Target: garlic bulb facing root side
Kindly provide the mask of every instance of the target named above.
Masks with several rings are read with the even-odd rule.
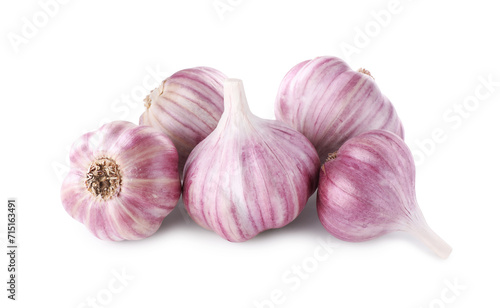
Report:
[[[391,132],[380,130],[374,130],[360,135],[349,140],[341,146],[337,153],[331,154],[321,169],[318,190],[317,204],[318,214],[321,222],[328,232],[340,239],[353,242],[366,241],[394,231],[404,231],[409,232],[429,246],[437,255],[443,258],[447,258],[451,252],[451,247],[432,231],[427,224],[421,211],[418,206],[415,191],[415,165],[410,151],[401,138]]]
[[[241,81],[236,79],[227,79],[224,84],[224,112],[215,130],[204,140],[196,146],[190,155],[185,166],[184,175],[183,200],[187,210],[193,220],[203,227],[214,231],[223,238],[233,242],[241,242],[252,238],[264,230],[283,227],[296,218],[303,209],[308,199],[316,189],[318,173],[320,164],[319,159],[313,146],[304,136],[285,124],[275,121],[260,119],[251,113],[248,106]]]
[[[381,92],[368,71],[363,69],[356,71],[352,70],[345,62],[338,58],[325,56],[299,63],[289,71],[281,82],[275,104],[275,115],[277,120],[285,122],[305,135],[316,148],[323,163],[328,154],[338,150],[341,145],[350,138],[372,129],[382,129],[392,131],[403,139],[404,135],[402,124],[392,104]]]
[[[207,67],[196,67],[179,71],[163,81],[158,88],[152,91],[145,99],[146,111],[140,116],[140,124],[156,127],[166,134],[176,146],[179,156],[179,173],[182,173],[185,162],[192,149],[215,129],[223,111],[223,82],[227,77],[217,70]]]
[[[81,136],[73,145],[70,152],[70,170],[62,185],[61,198],[65,210],[75,219],[82,223],[98,238],[113,241],[142,239],[151,235],[157,231],[165,217],[173,210],[181,194],[181,187],[178,169],[178,155],[174,145],[162,132],[154,128],[123,121],[116,121],[104,125],[96,131]]]

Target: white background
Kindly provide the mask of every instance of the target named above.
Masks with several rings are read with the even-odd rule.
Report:
[[[86,300],[96,297],[99,307],[260,307],[410,307],[500,307],[500,248],[500,207],[499,84],[474,104],[473,97],[482,77],[500,81],[499,9],[489,1],[458,1],[402,0],[394,4],[389,0],[365,1],[220,1],[233,4],[232,9],[219,16],[211,1],[69,1],[52,8],[49,18],[38,1],[30,0],[0,2],[0,100],[1,104],[0,233],[5,234],[7,197],[19,198],[19,269],[18,302],[6,300],[7,258],[4,252],[0,259],[1,307],[90,307]],[[417,198],[430,226],[455,249],[448,260],[441,260],[408,234],[396,233],[366,243],[346,243],[329,236],[317,218],[314,194],[303,213],[291,224],[279,230],[268,231],[245,243],[230,243],[196,225],[185,215],[181,201],[154,236],[140,241],[113,243],[98,240],[64,211],[59,198],[60,183],[67,167],[69,145],[84,132],[96,129],[106,121],[122,119],[136,122],[143,109],[141,97],[156,85],[151,69],[164,78],[181,69],[201,65],[215,67],[229,76],[243,80],[251,110],[263,118],[274,118],[273,105],[280,79],[297,63],[323,54],[343,57],[353,68],[364,67],[371,71],[382,91],[392,100],[404,124],[407,142],[417,158]],[[114,279],[117,271],[129,277],[123,285]],[[24,28],[35,18],[38,26],[28,34]],[[296,267],[308,275],[301,278],[291,272]],[[357,49],[350,55],[341,48],[349,45]],[[25,38],[19,45],[11,43],[13,36]],[[328,253],[319,242],[333,242]],[[440,132],[445,135],[430,144],[430,138]],[[323,260],[314,259],[319,250]]]

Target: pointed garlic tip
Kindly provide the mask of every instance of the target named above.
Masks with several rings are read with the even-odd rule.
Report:
[[[337,156],[338,151],[336,151],[332,153],[329,153],[325,161],[325,163],[335,159]]]
[[[321,167],[321,171],[325,173],[326,173],[325,166],[326,163],[332,160],[336,159],[338,151],[336,151],[332,153],[328,153],[328,155],[325,161]]]
[[[227,114],[238,114],[247,117],[252,115],[249,108],[244,89],[242,80],[233,78],[229,78],[224,81],[224,109],[228,111]]]
[[[162,95],[164,91],[165,82],[169,79],[164,79],[166,80],[162,81],[158,87],[152,90],[151,90],[150,94],[148,94],[144,100],[146,109],[149,109],[152,104],[153,101],[158,99],[158,97]]]
[[[369,76],[373,79],[375,79],[367,69],[363,68],[359,68],[358,71],[359,72]]]
[[[429,226],[425,225],[418,228],[411,230],[410,232],[427,246],[434,251],[437,255],[443,259],[448,258],[452,251],[452,247],[448,244],[440,237],[429,227]]]
[[[152,100],[151,99],[150,95],[147,95],[145,99],[143,100],[144,102],[144,106],[147,108],[145,109],[149,109],[151,105]]]
[[[152,101],[158,97],[160,95],[156,94],[159,92],[158,88],[156,88],[152,90],[151,91],[146,97],[144,100],[145,104],[143,105],[148,109],[151,107],[152,103]],[[162,86],[161,84],[160,87]]]

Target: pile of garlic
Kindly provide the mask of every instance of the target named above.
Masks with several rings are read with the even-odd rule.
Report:
[[[403,230],[414,234],[445,259],[452,249],[427,226],[415,198],[415,168],[411,153],[403,140],[403,127],[392,104],[380,91],[369,72],[365,70],[352,71],[345,62],[335,57],[319,57],[298,64],[287,73],[279,88],[275,103],[275,120],[260,119],[250,112],[241,80],[228,78],[213,68],[199,67],[179,71],[168,78],[145,98],[146,110],[140,118],[139,125],[122,121],[111,122],[79,138],[72,147],[70,154],[70,171],[62,186],[61,195],[63,206],[71,216],[82,223],[97,237],[104,240],[136,240],[150,236],[156,232],[164,218],[172,211],[181,195],[188,213],[197,224],[216,233],[228,241],[239,242],[248,240],[265,230],[283,227],[295,219],[304,208],[310,196],[318,189],[317,207],[319,219],[327,231],[342,240],[361,241],[372,239],[388,232]]]

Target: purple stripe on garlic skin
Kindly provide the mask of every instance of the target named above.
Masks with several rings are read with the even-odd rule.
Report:
[[[241,81],[236,79],[227,79],[224,85],[224,111],[216,128],[210,135],[196,146],[187,160],[184,171],[183,201],[189,214],[197,224],[214,232],[229,241],[238,242],[249,240],[264,230],[283,227],[296,218],[303,209],[308,199],[316,189],[319,166],[319,158],[312,144],[301,134],[283,123],[258,118],[250,112]]]
[[[70,216],[82,223],[97,237],[104,240],[118,241],[123,240],[137,240],[150,236],[158,230],[164,218],[172,211],[180,197],[181,187],[178,169],[178,155],[174,145],[160,130],[146,126],[138,126],[132,123],[123,121],[116,121],[104,125],[96,131],[85,134],[74,143],[70,152],[70,170],[62,185],[61,192],[62,204]],[[89,190],[88,179],[92,165],[104,161],[116,167],[116,169],[101,169],[100,174],[111,172],[109,179],[120,179],[110,184],[117,189],[111,195],[103,190],[95,191]],[[99,178],[98,183],[108,183],[108,177]]]
[[[318,152],[321,161],[325,160],[328,154],[338,150],[342,144],[350,138],[372,129],[383,129],[393,132],[404,139],[403,127],[392,104],[381,92],[371,76],[366,70],[362,72],[354,71],[340,58],[324,56],[299,63],[286,74],[280,85],[275,104],[275,115],[277,120],[287,123],[305,135],[312,143]]]
[[[394,231],[404,231],[409,232],[429,246],[437,255],[443,258],[447,258],[451,252],[451,247],[435,234],[427,224],[417,203],[415,191],[415,166],[411,152],[402,139],[393,133],[382,130],[373,130],[354,137],[343,144],[337,153],[331,154],[321,169],[319,179],[317,203],[318,213],[321,222],[328,232],[340,239],[353,242],[366,241]]]
[[[212,68],[206,67],[197,67],[179,71],[163,81],[159,87],[151,92],[145,99],[146,111],[140,116],[140,124],[152,126],[158,128],[170,138],[176,147],[179,155],[179,173],[182,173],[186,160],[193,148],[215,129],[223,111],[223,81],[227,78],[224,74]]]

